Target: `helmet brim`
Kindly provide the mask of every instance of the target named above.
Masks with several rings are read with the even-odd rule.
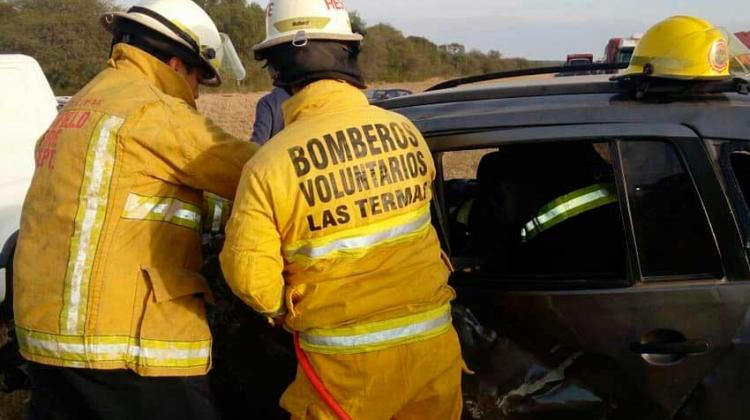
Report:
[[[620,81],[632,79],[659,79],[679,81],[707,81],[705,82],[728,80],[734,77],[730,75],[700,76],[672,75],[673,74],[649,74],[642,72],[628,72],[611,77],[610,80],[615,81]]]
[[[308,40],[325,40],[351,42],[362,42],[364,38],[361,34],[354,33],[350,35],[346,34],[338,34],[318,32],[306,32],[305,35]],[[256,59],[260,61],[265,59],[263,51],[279,45],[292,42],[295,38],[297,34],[289,34],[277,37],[272,39],[268,39],[254,46],[253,49]]]

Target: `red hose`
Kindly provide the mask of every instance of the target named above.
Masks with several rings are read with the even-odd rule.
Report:
[[[295,351],[299,364],[305,374],[315,390],[327,406],[332,410],[339,420],[353,420],[338,403],[326,387],[314,369],[306,354],[303,351],[300,345],[299,338],[299,333],[295,332],[293,336]]]

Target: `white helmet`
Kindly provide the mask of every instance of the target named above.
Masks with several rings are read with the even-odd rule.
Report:
[[[219,32],[214,22],[203,9],[191,0],[144,0],[124,12],[115,12],[106,14],[101,17],[101,23],[110,33],[114,32],[120,19],[126,19],[137,23],[157,32],[186,47],[197,55],[206,68],[212,71],[201,79],[201,83],[210,86],[219,86],[222,81],[219,69],[229,74],[236,80],[243,80],[247,74],[229,37],[225,34]]]
[[[270,0],[266,9],[266,39],[252,48],[258,59],[262,59],[262,51],[275,46],[286,43],[292,43],[297,46],[304,46],[308,40],[331,40],[359,42],[363,39],[362,35],[353,33],[349,16],[342,0]]]

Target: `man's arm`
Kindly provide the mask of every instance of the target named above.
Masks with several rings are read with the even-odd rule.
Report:
[[[154,155],[157,159],[149,159],[145,164],[146,170],[153,176],[164,180],[189,186],[196,189],[207,191],[228,199],[233,199],[244,164],[258,151],[259,146],[236,138],[227,133],[187,104],[179,103],[171,106],[156,104],[145,109],[130,135],[148,153]]]
[[[284,312],[284,280],[282,275],[284,264],[281,252],[281,240],[275,221],[270,186],[254,172],[252,162],[246,166],[239,184],[233,211],[226,228],[226,240],[220,256],[221,266],[227,282],[235,294],[256,311],[270,318],[274,317]]]
[[[233,199],[244,165],[257,151],[259,146],[233,137],[217,126],[208,118],[194,111],[191,123],[181,124],[178,128],[178,142],[181,137],[191,142],[193,146],[192,150],[188,147],[189,162],[186,166],[186,173],[189,185],[202,190],[207,191],[228,199]]]
[[[256,107],[255,121],[253,127],[253,132],[251,137],[251,141],[260,145],[264,144],[271,138],[273,129],[273,111],[269,94],[260,99]]]

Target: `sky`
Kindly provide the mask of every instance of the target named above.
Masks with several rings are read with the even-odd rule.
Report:
[[[707,0],[451,0],[345,0],[348,10],[357,10],[369,25],[383,22],[391,24],[406,34],[423,36],[438,44],[458,42],[470,49],[497,50],[507,57],[523,57],[532,59],[564,60],[567,53],[593,52],[596,57],[603,56],[604,48],[610,38],[644,32],[651,25],[671,15],[686,14],[698,16],[733,31],[750,30],[750,21],[744,13],[747,2],[738,0],[726,0],[719,2]],[[129,5],[137,2],[132,0],[118,0],[120,4]],[[267,0],[256,1],[265,7]]]

